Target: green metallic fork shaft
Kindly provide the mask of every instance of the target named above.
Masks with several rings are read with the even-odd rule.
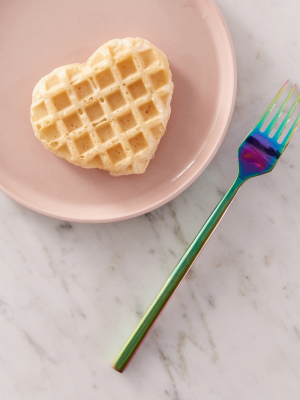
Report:
[[[155,299],[142,319],[117,356],[113,363],[113,368],[119,372],[123,372],[129,363],[135,353],[145,338],[168,302],[186,275],[201,251],[219,223],[227,209],[237,193],[244,181],[238,176],[234,183],[220,201],[192,243],[173,271]]]

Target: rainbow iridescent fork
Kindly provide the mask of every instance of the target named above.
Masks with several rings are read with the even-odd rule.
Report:
[[[296,86],[292,89],[268,126],[264,131],[261,131],[263,125],[288,83],[286,82],[265,112],[258,123],[248,135],[238,149],[239,172],[235,181],[216,207],[190,246],[175,268],[148,310],[114,361],[113,368],[122,373],[126,367],[152,327],[165,306],[180,284],[217,226],[232,201],[243,183],[250,178],[270,172],[274,167],[287,146],[298,125],[300,118],[299,114],[285,137],[281,140],[283,132],[300,99],[300,95],[295,101],[281,124],[273,136],[271,137],[271,132],[294,91]]]

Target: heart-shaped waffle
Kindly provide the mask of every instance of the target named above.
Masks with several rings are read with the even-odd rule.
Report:
[[[83,64],[73,64],[57,68],[38,82],[33,91],[33,98],[31,108],[31,121],[36,136],[50,151],[76,165],[87,168],[99,168],[109,171],[111,175],[139,174],[144,172],[150,160],[154,155],[160,140],[164,133],[171,113],[170,104],[174,87],[168,62],[164,53],[148,41],[140,38],[113,39],[102,46]]]

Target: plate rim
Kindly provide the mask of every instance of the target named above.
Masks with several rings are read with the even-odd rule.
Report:
[[[231,102],[226,122],[224,126],[223,131],[209,156],[201,167],[195,173],[173,192],[150,206],[145,207],[134,212],[132,212],[122,216],[112,217],[106,219],[100,218],[85,218],[81,216],[75,217],[59,214],[61,213],[50,212],[37,206],[31,204],[9,190],[0,183],[0,190],[6,195],[18,203],[27,208],[40,214],[63,221],[83,223],[107,223],[121,221],[137,217],[152,211],[164,205],[178,196],[192,184],[205,170],[215,156],[221,145],[227,132],[232,116],[236,99],[237,83],[237,67],[235,53],[232,38],[228,26],[220,9],[214,0],[201,0],[208,6],[219,20],[223,29],[225,36],[224,38],[229,46],[230,54],[228,54],[231,65],[232,74],[231,78],[233,82]]]

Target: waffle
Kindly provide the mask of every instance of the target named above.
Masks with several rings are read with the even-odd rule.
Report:
[[[33,98],[31,108],[31,122],[36,136],[50,151],[76,165],[86,168],[98,168],[106,170],[113,176],[143,173],[154,155],[160,140],[165,131],[171,110],[170,104],[174,87],[168,62],[164,53],[148,41],[140,38],[113,39],[102,46],[83,64],[73,64],[57,68],[38,82],[33,91]]]

